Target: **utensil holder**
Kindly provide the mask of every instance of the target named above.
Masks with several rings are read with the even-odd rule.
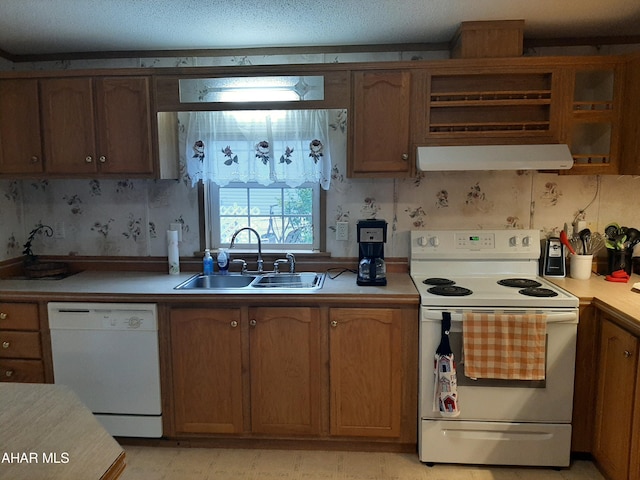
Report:
[[[608,249],[608,266],[607,273],[610,274],[614,272],[614,271],[623,270],[630,275],[632,271],[632,260],[633,250],[614,250]]]
[[[575,279],[586,280],[591,277],[593,260],[593,255],[573,255],[573,253],[570,257],[570,277]]]

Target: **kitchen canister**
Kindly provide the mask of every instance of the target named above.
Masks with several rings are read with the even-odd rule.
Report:
[[[167,233],[168,260],[168,264],[169,274],[179,274],[180,272],[179,258],[178,237],[178,231],[174,230],[167,230],[166,235]]]
[[[570,278],[585,280],[591,277],[592,270],[593,254],[585,255],[575,255],[571,254],[570,257]]]
[[[623,270],[629,275],[632,273],[632,262],[633,250],[618,250],[608,249],[608,264],[607,273],[610,274],[616,271]]]

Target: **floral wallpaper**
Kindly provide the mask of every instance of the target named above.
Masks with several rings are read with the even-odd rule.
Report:
[[[490,228],[536,228],[547,234],[554,234],[578,217],[585,220],[592,231],[602,231],[608,223],[615,222],[640,228],[640,178],[628,176],[578,176],[528,172],[428,172],[409,179],[350,179],[346,177],[347,111],[333,110],[331,114],[331,187],[327,195],[326,222],[327,250],[335,257],[357,257],[356,224],[358,219],[381,218],[389,222],[388,239],[385,254],[391,257],[407,257],[409,249],[409,233],[411,229]],[[183,225],[183,239],[179,247],[181,256],[191,256],[205,246],[199,245],[197,189],[191,187],[185,172],[185,158],[180,158],[182,179],[176,180],[85,179],[81,180],[0,180],[0,261],[20,256],[28,234],[39,223],[49,224],[54,230],[52,237],[38,235],[32,245],[35,255],[146,256],[167,256],[166,232],[172,222]],[[382,61],[443,56],[442,52],[385,52],[352,54],[195,58],[130,59],[118,60],[47,62],[15,65],[6,61],[0,63],[0,70],[35,69],[158,67],[168,66],[297,63],[347,61]],[[335,241],[336,221],[349,221],[349,241]]]

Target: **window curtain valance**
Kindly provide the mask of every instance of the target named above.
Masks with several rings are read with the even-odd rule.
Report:
[[[283,111],[190,112],[187,124],[186,137],[187,171],[194,185],[199,181],[216,183],[219,187],[234,182],[256,182],[263,185],[279,182],[295,187],[307,182],[319,183],[323,189],[328,190],[330,184],[331,162],[328,141],[328,125],[327,112],[320,110],[293,110]]]

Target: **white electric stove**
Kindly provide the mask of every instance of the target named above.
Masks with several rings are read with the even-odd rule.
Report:
[[[420,391],[419,414],[419,453],[421,461],[429,463],[492,464],[499,465],[568,466],[570,461],[571,421],[579,299],[537,275],[541,248],[539,230],[504,230],[421,230],[411,232],[410,262],[411,276],[420,294]],[[464,376],[464,353],[462,349],[465,315],[471,312],[524,316],[530,314],[544,314],[546,325],[545,377],[542,381],[475,379]],[[450,337],[457,369],[460,414],[455,417],[444,416],[435,408],[434,356],[441,339],[443,315],[446,311],[451,320]]]

